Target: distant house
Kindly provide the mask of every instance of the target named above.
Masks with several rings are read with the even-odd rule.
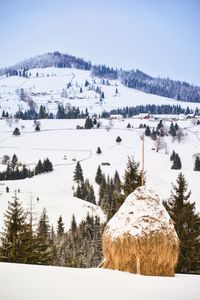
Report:
[[[111,119],[115,119],[119,120],[123,119],[123,115],[119,114],[114,114],[113,116],[111,113],[110,118]]]
[[[150,114],[148,113],[139,113],[141,114],[132,117],[132,118],[137,119],[149,119],[150,118]]]
[[[191,113],[193,114],[188,114],[186,115],[186,119],[190,119],[195,118],[195,113]]]

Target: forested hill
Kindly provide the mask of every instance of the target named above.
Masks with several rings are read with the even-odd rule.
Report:
[[[15,75],[24,76],[28,76],[28,70],[36,68],[56,67],[63,68],[75,68],[80,69],[87,70],[91,71],[92,75],[98,77],[109,79],[120,80],[125,86],[139,90],[147,93],[175,99],[181,101],[196,102],[200,103],[200,87],[192,85],[188,83],[175,80],[171,80],[170,78],[159,78],[152,77],[146,74],[139,70],[133,70],[127,71],[120,69],[116,69],[108,67],[104,65],[94,65],[89,61],[84,60],[83,58],[78,58],[74,56],[66,54],[62,54],[58,51],[56,52],[43,54],[25,60],[13,66],[6,68],[0,70],[0,75],[15,76]]]

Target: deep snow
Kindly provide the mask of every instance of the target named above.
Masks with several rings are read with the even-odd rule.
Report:
[[[87,300],[106,300],[110,299],[119,300],[125,299],[126,300],[170,300],[199,300],[199,296],[200,276],[196,275],[182,275],[178,274],[174,277],[143,276],[117,271],[101,269],[80,269],[56,267],[51,267],[13,264],[5,263],[0,263],[0,281],[1,285],[0,296],[0,300],[57,300],[55,299],[64,300],[68,299],[73,300],[89,299]]]

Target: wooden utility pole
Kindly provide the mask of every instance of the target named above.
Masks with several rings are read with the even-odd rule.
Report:
[[[141,137],[142,145],[142,164],[141,165],[142,169],[141,174],[142,172],[141,176],[142,175],[141,181],[141,185],[144,186],[144,132]]]

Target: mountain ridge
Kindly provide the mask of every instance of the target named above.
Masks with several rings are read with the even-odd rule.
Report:
[[[90,71],[92,75],[98,77],[108,79],[118,79],[127,87],[136,89],[142,91],[146,93],[153,94],[170,98],[175,99],[179,101],[183,101],[194,102],[200,103],[200,87],[188,83],[184,81],[174,80],[167,78],[153,77],[145,73],[138,69],[126,70],[114,68],[109,67],[105,65],[94,65],[89,61],[87,61],[82,58],[67,54],[63,54],[57,51],[53,52],[49,52],[44,54],[31,57],[20,62],[12,66],[5,68],[0,69],[0,76],[6,75],[7,76],[12,76],[16,75],[27,77],[27,71],[31,69],[38,68],[54,67],[63,68],[73,68]]]

